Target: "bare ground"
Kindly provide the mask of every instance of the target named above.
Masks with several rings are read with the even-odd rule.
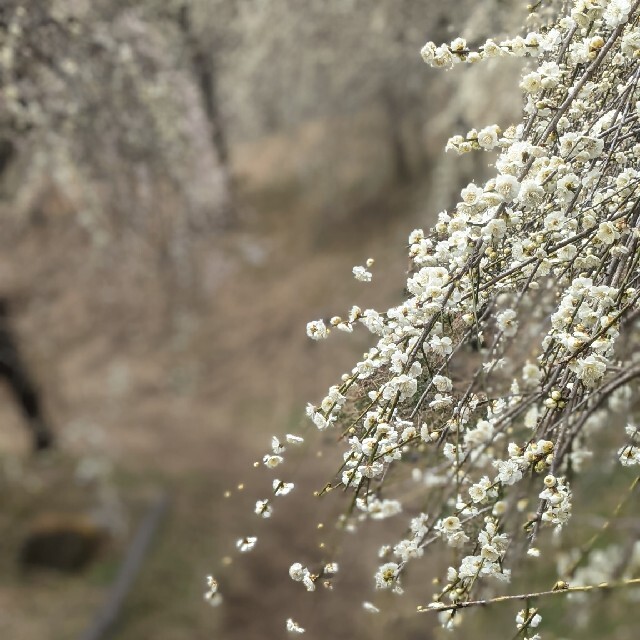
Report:
[[[365,584],[355,604],[344,601],[345,590],[320,596],[330,602],[321,608],[307,598],[294,605],[296,595],[279,587],[294,550],[302,556],[316,545],[315,531],[322,512],[308,498],[336,463],[320,463],[318,471],[303,469],[303,498],[260,536],[263,554],[225,567],[224,557],[232,551],[235,538],[256,527],[251,504],[269,483],[251,464],[268,448],[270,436],[299,428],[305,401],[317,400],[368,344],[365,337],[339,335],[322,346],[308,341],[303,327],[308,320],[346,312],[353,302],[365,306],[387,305],[400,298],[406,261],[403,241],[422,211],[422,193],[416,189],[373,203],[350,218],[312,216],[302,210],[284,214],[277,201],[261,212],[251,200],[244,204],[249,213],[237,230],[199,239],[194,245],[200,291],[187,302],[171,300],[177,285],[151,264],[140,266],[122,250],[97,251],[65,210],[48,217],[43,225],[18,231],[5,245],[0,268],[0,285],[12,300],[14,324],[57,431],[62,452],[36,461],[29,454],[23,421],[6,389],[2,392],[0,450],[4,466],[5,532],[0,583],[0,626],[3,637],[22,640],[78,638],[101,604],[150,495],[160,487],[169,493],[172,507],[128,601],[115,636],[120,639],[283,638],[285,617],[299,613],[309,625],[308,637],[352,637],[355,632],[375,637],[367,615],[352,611],[370,591],[370,578],[356,572],[343,580]],[[93,566],[80,575],[22,574],[15,563],[22,536],[30,519],[45,509],[102,510],[114,517],[97,485],[79,487],[74,475],[79,465],[97,461],[113,465],[103,484],[116,496],[124,529]],[[228,584],[227,606],[213,610],[202,603],[204,577],[214,571]],[[375,256],[374,285],[364,285],[351,278],[351,267]],[[296,540],[291,540],[291,520],[298,522]],[[235,494],[227,501],[222,495],[229,489]],[[77,500],[64,499],[75,492]]]

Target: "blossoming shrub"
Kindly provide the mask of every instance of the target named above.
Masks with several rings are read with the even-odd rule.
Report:
[[[448,557],[450,566],[420,611],[437,615],[444,626],[451,627],[474,605],[520,599],[515,631],[523,637],[536,637],[545,598],[640,585],[640,544],[601,550],[600,539],[632,500],[638,477],[611,507],[611,517],[578,537],[582,544],[563,556],[550,551],[546,531],[560,535],[572,520],[572,489],[588,466],[598,429],[616,429],[611,412],[632,412],[640,365],[636,350],[640,291],[640,170],[640,2],[627,0],[575,0],[571,5],[548,3],[532,16],[535,31],[500,42],[488,41],[473,51],[462,38],[440,46],[428,42],[421,54],[429,65],[442,68],[494,58],[527,57],[532,61],[520,84],[524,94],[523,122],[504,130],[494,124],[451,138],[447,148],[458,153],[496,149],[495,177],[482,184],[469,183],[453,210],[441,212],[432,231],[414,230],[409,237],[410,270],[404,302],[383,312],[354,306],[345,316],[309,322],[309,338],[324,339],[333,331],[369,330],[374,344],[317,406],[308,405],[307,414],[318,430],[334,430],[342,447],[338,473],[317,495],[340,489],[348,503],[339,525],[348,529],[366,526],[367,519],[406,518],[405,537],[380,550],[381,564],[373,574],[376,587],[402,593],[403,575],[430,554]],[[547,564],[556,577],[545,589],[521,593],[508,590],[512,571],[522,561]],[[605,443],[617,443],[608,455],[626,468],[640,466],[640,435],[629,414],[626,430],[608,434]],[[322,566],[291,565],[289,576],[311,592],[330,582],[339,567],[329,556]],[[299,444],[300,436],[275,437],[263,463],[272,469],[280,466],[289,447]],[[280,496],[294,489],[292,484],[274,478],[271,495],[255,504],[256,515],[268,519]],[[358,281],[371,282],[373,261],[352,270]],[[303,633],[304,623],[289,619],[285,627],[292,633]],[[249,551],[257,541],[252,536],[238,542],[239,551]],[[599,554],[616,558],[594,570]],[[216,582],[208,595],[217,599]]]

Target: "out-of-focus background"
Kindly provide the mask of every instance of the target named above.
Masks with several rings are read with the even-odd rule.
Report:
[[[359,608],[371,596],[373,551],[336,582],[335,592],[308,599],[286,577],[286,566],[314,552],[321,513],[309,496],[337,465],[334,459],[308,466],[303,453],[284,472],[301,479],[302,491],[268,528],[257,522],[252,505],[268,488],[269,478],[252,464],[269,448],[271,435],[300,430],[306,401],[317,401],[367,346],[367,336],[337,336],[319,345],[306,339],[306,321],[346,313],[351,305],[385,307],[401,300],[406,266],[406,237],[413,228],[429,226],[439,211],[454,204],[460,187],[485,175],[491,155],[449,158],[442,151],[448,136],[496,122],[505,127],[518,119],[517,65],[434,72],[421,62],[419,50],[427,40],[448,41],[460,34],[476,45],[523,22],[522,4],[516,0],[328,0],[321,2],[290,0],[2,0],[0,7],[0,511],[0,637],[15,640],[90,638],[140,529],[156,511],[155,537],[115,618],[111,637],[121,640],[242,639],[285,637],[284,618],[300,618],[312,638],[430,637],[432,623],[410,614],[416,603],[394,606],[394,614],[374,619]],[[204,577],[214,572],[225,588],[225,606],[211,609],[203,600]],[[234,557],[234,540],[259,532],[257,555]],[[350,269],[370,257],[376,259],[372,284],[356,283]],[[349,539],[342,543],[349,550],[375,548],[376,541]],[[309,431],[308,453],[326,446]]]

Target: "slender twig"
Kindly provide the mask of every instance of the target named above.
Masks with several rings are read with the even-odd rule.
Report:
[[[636,578],[613,582],[605,582],[595,585],[577,586],[523,594],[500,596],[493,598],[454,603],[450,605],[444,605],[440,606],[440,603],[434,603],[431,605],[418,607],[418,613],[427,613],[434,612],[451,611],[479,606],[484,606],[513,601],[520,601],[550,596],[564,595],[574,593],[585,593],[625,588],[640,585],[640,578]]]

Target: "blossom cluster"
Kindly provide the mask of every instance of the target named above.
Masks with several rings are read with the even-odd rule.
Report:
[[[352,493],[352,506],[342,521],[355,531],[366,520],[409,515],[405,537],[381,550],[382,563],[374,574],[375,587],[402,592],[402,574],[434,546],[457,558],[433,596],[432,609],[442,609],[441,620],[447,627],[491,580],[507,584],[518,559],[540,557],[537,541],[547,525],[559,532],[571,521],[575,477],[590,460],[591,435],[607,421],[605,412],[615,406],[629,407],[640,369],[640,358],[636,349],[640,294],[640,3],[627,0],[574,0],[566,14],[528,34],[499,42],[489,40],[474,52],[461,37],[444,45],[426,44],[421,55],[430,66],[445,68],[499,57],[528,57],[530,64],[519,83],[524,95],[524,121],[504,128],[494,124],[453,137],[446,147],[462,154],[477,149],[497,152],[494,176],[482,184],[468,183],[454,208],[440,213],[432,230],[415,229],[407,238],[411,267],[406,283],[407,299],[385,311],[353,307],[346,318],[310,321],[306,330],[311,339],[326,339],[332,326],[350,332],[360,325],[373,336],[374,344],[318,405],[308,405],[307,415],[318,430],[340,429],[343,451],[333,486]],[[628,443],[610,454],[626,467],[640,464],[640,446],[637,428],[627,427]],[[291,567],[291,578],[314,588],[314,575],[299,562]],[[517,615],[518,629],[537,627],[541,615],[529,608]],[[279,465],[281,452],[275,449],[264,458],[268,467]],[[365,267],[355,267],[356,279],[369,280]]]

